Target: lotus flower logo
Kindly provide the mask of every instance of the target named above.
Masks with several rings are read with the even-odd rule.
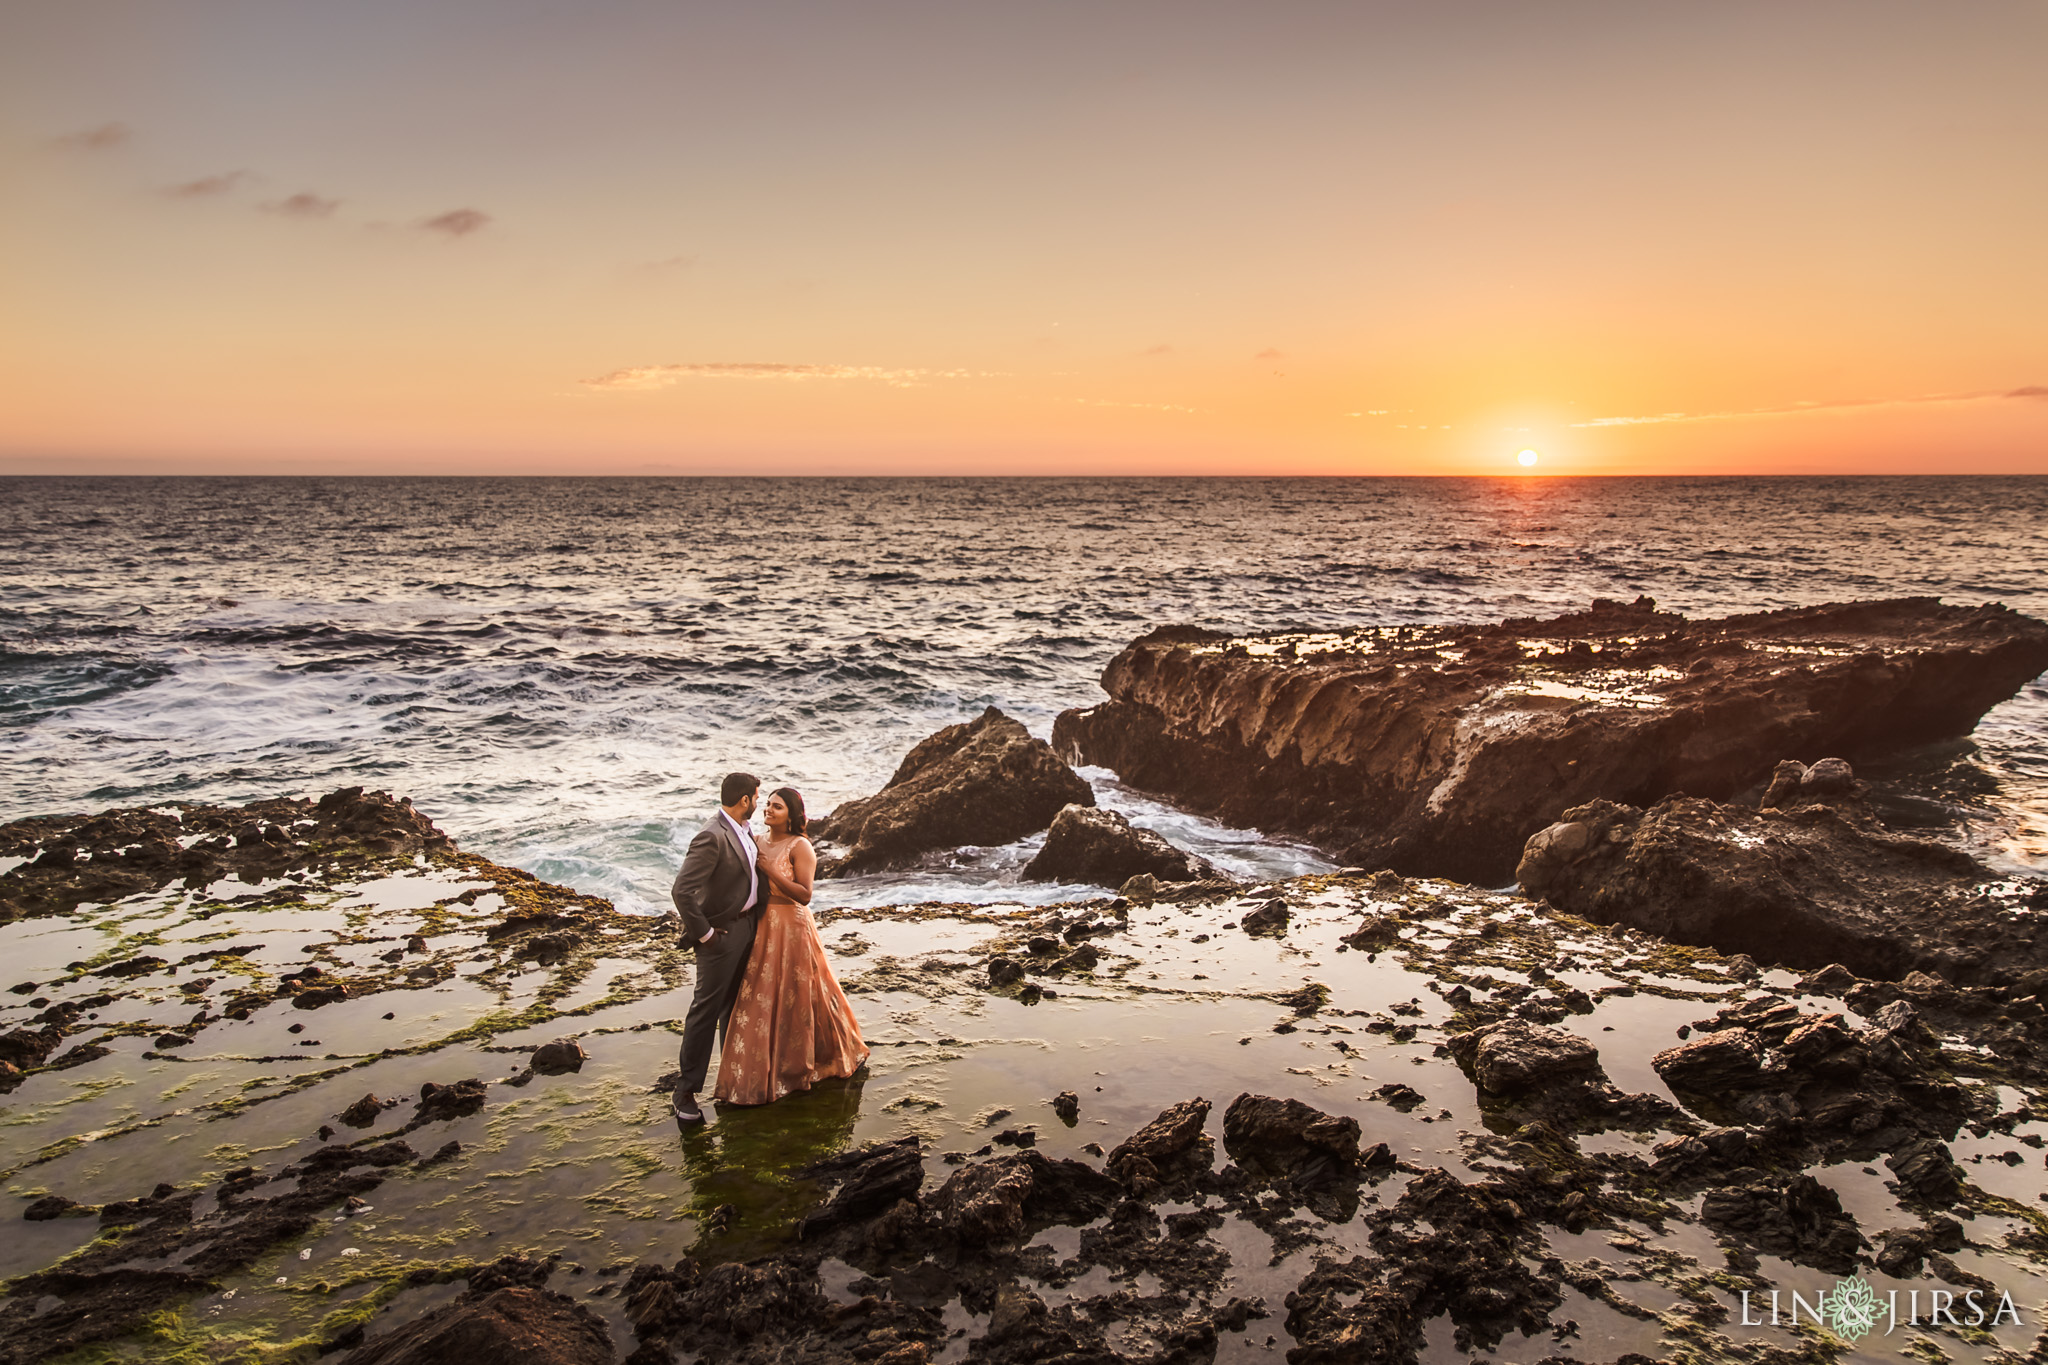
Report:
[[[1884,1305],[1868,1281],[1859,1276],[1849,1275],[1841,1278],[1823,1296],[1821,1308],[1828,1326],[1836,1335],[1852,1345],[1873,1329],[1885,1314]]]

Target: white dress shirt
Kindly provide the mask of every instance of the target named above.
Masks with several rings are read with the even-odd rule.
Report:
[[[748,826],[732,817],[722,807],[720,813],[738,836],[743,852],[746,856],[749,881],[749,892],[747,904],[751,905],[758,899],[759,879],[757,863],[758,851]]]

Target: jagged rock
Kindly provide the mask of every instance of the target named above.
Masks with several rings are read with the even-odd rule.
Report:
[[[1176,1103],[1111,1151],[1104,1167],[1111,1175],[1127,1182],[1144,1180],[1160,1182],[1207,1172],[1213,1163],[1213,1141],[1203,1131],[1211,1106],[1205,1098]]]
[[[1161,881],[1194,881],[1221,876],[1210,862],[1176,847],[1155,832],[1134,826],[1121,814],[1087,805],[1071,804],[1063,808],[1052,822],[1044,845],[1023,870],[1025,880],[1092,884],[1119,888],[1135,876],[1150,875]]]
[[[1502,1095],[1522,1093],[1567,1077],[1584,1078],[1599,1072],[1598,1049],[1573,1034],[1520,1019],[1510,1019],[1451,1037],[1446,1044],[1483,1090]]]
[[[542,1045],[534,1051],[529,1061],[532,1070],[543,1075],[553,1075],[580,1071],[586,1056],[578,1041],[571,1038],[559,1038]]]
[[[523,1365],[611,1365],[615,1357],[609,1330],[597,1315],[565,1295],[519,1285],[450,1303],[367,1343],[342,1358],[341,1365],[454,1365],[458,1362],[485,1361],[519,1362]]]
[[[843,804],[821,823],[819,834],[840,848],[820,866],[824,876],[839,876],[908,865],[927,853],[971,845],[1002,845],[1049,827],[1065,805],[1093,806],[1093,792],[1045,743],[1030,736],[1022,725],[990,706],[976,721],[947,727],[916,745],[877,795]]]
[[[1701,1205],[1700,1220],[1714,1231],[1739,1238],[1760,1251],[1834,1274],[1852,1273],[1864,1240],[1853,1217],[1844,1211],[1836,1192],[1809,1175],[1799,1174],[1784,1182],[1761,1183],[1709,1191]]]
[[[990,959],[988,966],[988,978],[990,986],[998,988],[1014,984],[1023,980],[1026,974],[1022,966],[1010,958],[998,956]]]
[[[28,1221],[48,1221],[76,1212],[83,1212],[85,1207],[65,1197],[53,1194],[44,1196],[30,1203],[24,1211],[23,1218]]]
[[[0,856],[29,857],[30,861],[0,874],[0,918],[70,912],[81,904],[110,902],[177,883],[198,887],[235,879],[250,883],[277,879],[286,872],[317,867],[325,873],[451,848],[451,842],[405,800],[356,787],[330,792],[317,802],[280,798],[233,807],[192,804],[113,810],[99,814],[36,817],[0,825]],[[155,970],[148,962],[135,970]]]
[[[1107,1212],[1124,1193],[1117,1180],[1073,1159],[1054,1161],[1029,1148],[1015,1154],[962,1167],[924,1201],[935,1225],[965,1246],[1001,1245],[1021,1237],[1029,1227],[1053,1223],[1084,1224]]]
[[[1284,899],[1272,898],[1258,903],[1245,914],[1240,921],[1240,929],[1249,934],[1284,933],[1289,921],[1290,913]]]
[[[487,1088],[481,1079],[472,1078],[448,1085],[426,1082],[422,1084],[414,1122],[418,1123],[453,1119],[476,1113],[485,1105]]]
[[[1674,1091],[1711,1095],[1751,1084],[1759,1076],[1764,1050],[1755,1036],[1745,1029],[1728,1029],[1692,1037],[1678,1046],[1655,1054],[1651,1065]]]
[[[361,1128],[373,1125],[388,1105],[372,1092],[365,1095],[342,1111],[338,1116],[341,1122],[352,1127]]]
[[[1050,1103],[1056,1114],[1066,1126],[1073,1127],[1078,1119],[1080,1104],[1078,1096],[1073,1091],[1063,1091]]]
[[[1288,649],[1187,627],[1164,627],[1128,645],[1103,671],[1107,702],[1057,718],[1052,745],[1069,761],[1106,765],[1133,784],[1230,823],[1301,835],[1346,848],[1347,862],[1491,885],[1507,880],[1529,836],[1594,798],[1646,803],[1678,790],[1725,801],[1760,782],[1785,755],[1842,755],[1855,762],[1968,733],[1982,715],[2048,669],[2048,625],[1997,606],[1952,607],[1924,598],[1821,606],[1696,622],[1637,603],[1596,602],[1590,611],[1546,621],[1518,620],[1491,626],[1358,628],[1333,645]]]
[[[1811,969],[1834,967],[1863,976],[1896,979],[1918,969],[1969,984],[2001,984],[2048,968],[2048,940],[2031,929],[2037,908],[2048,904],[2048,885],[2004,877],[1957,848],[1888,832],[1855,797],[1755,811],[1693,797],[1674,795],[1646,810],[1599,800],[1564,812],[1563,821],[1531,837],[1517,873],[1525,892],[1565,912],[1751,958]]]
[[[797,1173],[798,1177],[836,1187],[829,1201],[805,1216],[798,1224],[798,1239],[809,1238],[826,1229],[876,1217],[903,1200],[916,1200],[923,1178],[923,1162],[919,1140],[912,1136],[889,1142],[877,1143],[810,1165]]]
[[[1885,1164],[1896,1176],[1901,1187],[1913,1198],[1923,1203],[1943,1207],[1955,1202],[1963,1193],[1963,1175],[1945,1144],[1928,1138],[1904,1147],[1887,1159]]]
[[[1306,1183],[1361,1170],[1361,1129],[1357,1119],[1329,1115],[1298,1100],[1273,1098],[1245,1093],[1232,1102],[1223,1116],[1225,1149],[1241,1167]]]

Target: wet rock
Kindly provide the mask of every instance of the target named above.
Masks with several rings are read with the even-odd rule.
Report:
[[[1251,651],[1247,641],[1185,627],[1164,627],[1128,645],[1103,671],[1107,703],[1058,717],[1052,744],[1067,760],[1109,766],[1127,782],[1229,822],[1347,844],[1349,862],[1493,885],[1508,879],[1528,837],[1594,798],[1647,802],[1678,790],[1724,801],[1760,782],[1787,752],[1865,759],[1968,733],[1980,716],[2048,669],[2048,626],[1998,606],[1951,607],[1923,598],[1822,606],[1696,622],[1637,603],[1596,602],[1591,610],[1547,621],[1357,631],[1326,651]]]
[[[1110,1152],[1104,1168],[1113,1176],[1128,1183],[1146,1182],[1150,1186],[1193,1177],[1208,1171],[1212,1167],[1214,1143],[1203,1131],[1211,1106],[1207,1100],[1199,1098],[1174,1104]]]
[[[1015,1154],[961,1167],[923,1201],[934,1225],[964,1247],[1008,1245],[1030,1229],[1057,1223],[1083,1225],[1108,1212],[1125,1193],[1117,1180],[1076,1160],[1051,1160],[1028,1148]]]
[[[1834,995],[1844,995],[1858,984],[1856,976],[1841,964],[1831,964],[1800,979],[1796,987],[1804,993]]]
[[[1396,1082],[1382,1085],[1372,1092],[1372,1097],[1384,1101],[1399,1112],[1407,1113],[1426,1100],[1422,1093],[1403,1083]]]
[[[1037,935],[1027,941],[1027,951],[1034,956],[1047,957],[1058,954],[1061,948],[1060,940],[1048,935]]]
[[[1784,1182],[1759,1183],[1709,1191],[1701,1205],[1700,1220],[1714,1231],[1740,1239],[1760,1251],[1835,1274],[1850,1274],[1856,1267],[1858,1254],[1865,1243],[1854,1219],[1843,1210],[1837,1193],[1808,1174],[1799,1174]]]
[[[1805,771],[1801,778],[1800,785],[1802,794],[1810,797],[1838,795],[1852,791],[1856,785],[1853,769],[1845,759],[1831,757],[1820,759]]]
[[[41,1066],[66,1036],[60,1028],[52,1025],[39,1029],[17,1029],[0,1036],[0,1059],[24,1070]]]
[[[194,1042],[192,1038],[186,1035],[175,1033],[165,1033],[157,1037],[152,1045],[159,1050],[180,1048],[189,1046]]]
[[[572,1038],[558,1038],[537,1048],[530,1058],[529,1064],[533,1071],[543,1075],[553,1075],[580,1071],[586,1056],[578,1041]]]
[[[373,1094],[366,1094],[345,1109],[337,1116],[341,1122],[351,1127],[362,1128],[373,1125],[385,1109],[396,1103],[383,1100]]]
[[[1290,913],[1284,899],[1274,898],[1257,903],[1240,919],[1240,926],[1244,932],[1254,935],[1284,933],[1288,925]]]
[[[471,1078],[448,1085],[426,1082],[422,1084],[414,1124],[455,1119],[479,1112],[486,1102],[486,1085],[481,1079]]]
[[[537,1365],[610,1365],[615,1358],[610,1333],[601,1318],[569,1297],[534,1287],[515,1286],[465,1298],[435,1310],[376,1339],[342,1357],[342,1365],[447,1365],[475,1361],[515,1361]]]
[[[1945,1144],[1931,1139],[1924,1139],[1905,1146],[1888,1158],[1885,1164],[1894,1173],[1903,1192],[1917,1202],[1943,1208],[1955,1202],[1963,1194],[1963,1175]]]
[[[875,1143],[813,1164],[797,1172],[798,1178],[813,1180],[833,1191],[829,1200],[799,1221],[798,1236],[801,1241],[828,1229],[871,1219],[904,1200],[916,1200],[923,1180],[923,1161],[919,1139],[912,1136],[889,1142]]]
[[[1073,1127],[1077,1123],[1080,1106],[1079,1097],[1073,1091],[1063,1091],[1050,1103],[1057,1117],[1068,1127]]]
[[[1059,959],[1053,964],[1056,971],[1092,971],[1100,962],[1101,954],[1093,945],[1084,944],[1079,948]]]
[[[1123,815],[1089,805],[1070,804],[1062,809],[1052,823],[1044,845],[1023,870],[1024,879],[1120,887],[1138,875],[1150,875],[1159,881],[1192,881],[1215,877],[1218,871],[1207,860],[1181,850],[1156,833],[1134,826]]]
[[[1231,1103],[1224,1115],[1224,1148],[1242,1168],[1269,1176],[1283,1177],[1307,1184],[1354,1173],[1362,1169],[1360,1125],[1355,1118],[1331,1116],[1298,1100],[1273,1098],[1245,1093]]]
[[[319,800],[270,799],[235,808],[193,804],[108,811],[100,814],[37,817],[0,825],[0,855],[33,856],[30,862],[0,874],[0,918],[69,912],[82,904],[111,902],[178,883],[196,887],[234,880],[250,883],[275,880],[288,872],[317,868],[326,873],[371,867],[453,847],[447,838],[405,801],[357,787],[330,793]]]
[[[53,1194],[44,1196],[30,1203],[24,1211],[23,1216],[26,1221],[47,1221],[73,1214],[86,1212],[85,1207],[65,1197]]]
[[[1755,811],[1689,796],[1673,796],[1647,810],[1600,801],[1565,811],[1566,824],[1586,831],[1584,841],[1561,839],[1562,824],[1533,838],[1517,875],[1527,893],[1569,913],[1747,957],[1807,969],[1837,968],[1863,976],[1896,979],[1918,969],[1966,984],[2003,984],[2048,967],[2048,942],[2031,932],[2030,890],[1947,844],[1891,833],[1854,797]]]
[[[1119,888],[1118,898],[1137,904],[1151,904],[1159,894],[1159,879],[1151,873],[1141,873],[1128,878]]]
[[[990,959],[988,966],[988,979],[991,987],[999,988],[1015,984],[1025,979],[1026,972],[1021,965],[1010,958],[998,956]]]
[[[1595,1074],[1599,1068],[1597,1049],[1576,1035],[1516,1018],[1451,1037],[1447,1043],[1454,1057],[1468,1070],[1483,1090],[1500,1095],[1518,1094],[1568,1077],[1582,1078]]]
[[[1657,1053],[1651,1061],[1655,1070],[1676,1091],[1710,1095],[1751,1084],[1761,1072],[1764,1048],[1757,1037],[1747,1029],[1727,1029],[1689,1038],[1679,1046]]]
[[[292,1000],[294,1008],[306,1010],[316,1009],[327,1005],[341,1002],[349,997],[349,990],[345,983],[336,982],[299,991],[294,994]]]
[[[1092,791],[1045,743],[1030,736],[1023,726],[992,707],[975,721],[947,727],[915,745],[879,794],[839,806],[821,825],[820,834],[839,848],[821,864],[822,875],[835,876],[909,865],[925,854],[964,846],[1005,844],[1049,827],[1065,805],[1094,806]]]

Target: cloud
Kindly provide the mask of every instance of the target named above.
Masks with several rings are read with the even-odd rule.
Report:
[[[237,184],[248,176],[247,172],[238,170],[231,172],[204,177],[166,188],[163,192],[170,197],[189,198],[209,197],[229,193]]]
[[[341,201],[320,196],[312,193],[303,192],[263,205],[267,211],[298,218],[322,218],[330,216],[338,207]]]
[[[425,229],[444,233],[452,237],[465,236],[480,230],[491,222],[490,215],[471,208],[463,208],[450,211],[422,221],[419,226]]]
[[[1578,428],[1713,422],[1788,416],[1824,412],[1909,406],[1958,404],[2001,399],[2048,398],[2048,386],[2027,386],[2011,391],[1992,390],[1895,398],[1811,401],[1771,407],[1703,413],[1669,412],[1655,415],[1604,417],[1572,424]]]
[[[1159,344],[1146,349],[1142,354],[1149,356],[1164,356],[1172,353],[1174,348],[1166,344]]]
[[[677,255],[662,259],[644,262],[635,269],[648,272],[659,272],[688,269],[695,265],[697,258],[693,255]]]
[[[83,151],[98,151],[110,149],[126,142],[132,137],[132,130],[125,124],[118,122],[110,122],[96,127],[53,138],[53,145],[61,149]]]
[[[1259,352],[1254,356],[1255,360],[1265,361],[1278,360],[1284,358],[1284,353],[1278,349],[1269,347]]]
[[[933,379],[955,379],[973,377],[973,372],[961,370],[939,371],[861,366],[794,364],[761,362],[721,362],[717,363],[674,364],[633,367],[581,381],[585,387],[606,391],[630,391],[664,389],[688,379],[775,380],[793,382],[825,380],[859,380],[879,382],[892,387],[912,387]]]

